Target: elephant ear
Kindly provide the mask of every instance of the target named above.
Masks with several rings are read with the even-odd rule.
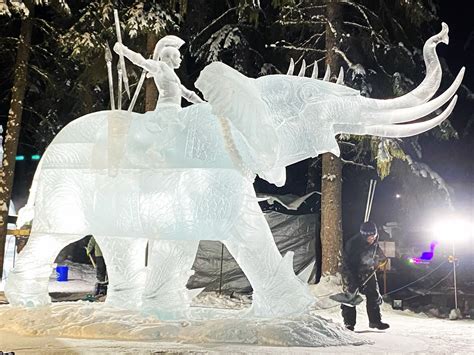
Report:
[[[255,85],[256,80],[245,76],[232,68],[220,62],[214,62],[205,67],[202,71],[195,85],[203,94],[205,98],[212,106],[212,113],[218,117],[226,118],[230,121],[232,132],[238,142],[243,142],[249,152],[251,162],[245,161],[253,171],[262,175],[267,172],[266,178],[272,180],[272,176],[278,177],[281,182],[281,171],[275,172],[274,167],[279,154],[280,146],[278,136],[269,112],[261,96],[260,89]]]

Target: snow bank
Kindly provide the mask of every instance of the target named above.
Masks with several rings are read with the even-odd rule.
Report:
[[[101,303],[89,303],[80,301],[57,303],[47,307],[27,308],[0,306],[0,331],[29,336],[43,336],[98,339],[139,340],[148,340],[194,343],[231,343],[274,346],[297,346],[314,347],[367,344],[367,340],[360,339],[340,326],[313,313],[291,319],[269,320],[246,318],[229,318],[233,315],[238,317],[239,311],[231,310],[221,310],[221,319],[163,322],[155,318],[131,311],[118,310]],[[195,319],[206,315],[207,308],[194,307]]]
[[[22,336],[94,339],[110,339],[132,341],[150,341],[198,344],[229,343],[246,345],[298,347],[319,347],[370,344],[369,340],[358,337],[338,324],[321,316],[320,311],[315,309],[305,315],[290,319],[257,319],[246,316],[251,303],[251,297],[244,295],[238,295],[231,297],[211,292],[203,293],[195,298],[192,309],[192,321],[161,321],[155,317],[137,312],[113,308],[103,303],[91,303],[83,301],[55,303],[48,307],[29,308],[0,306],[0,332],[14,334]],[[91,287],[94,281],[94,270],[89,267],[70,263],[70,282],[55,282],[52,276],[50,284],[50,292],[79,292]],[[319,292],[325,292],[337,286],[337,280],[328,279],[326,287],[320,287]]]
[[[345,353],[349,354],[388,353],[418,354],[423,353],[472,353],[474,349],[473,320],[458,320],[454,321],[430,318],[410,311],[394,311],[387,303],[382,306],[383,319],[392,326],[386,331],[369,329],[364,303],[358,306],[358,319],[355,332],[346,331],[336,324],[342,324],[339,305],[328,299],[329,294],[340,292],[340,279],[336,277],[324,277],[319,284],[309,286],[318,300],[316,308],[309,315],[287,320],[271,320],[237,319],[237,316],[249,308],[252,300],[247,296],[230,297],[213,293],[204,293],[195,298],[193,308],[194,321],[162,322],[151,316],[146,316],[135,312],[113,309],[102,303],[68,302],[54,303],[51,307],[33,308],[14,308],[7,305],[0,306],[0,349],[36,354],[45,353],[139,353],[147,354],[156,352],[183,353],[241,353],[278,354]],[[215,318],[211,320],[202,319],[212,313]]]

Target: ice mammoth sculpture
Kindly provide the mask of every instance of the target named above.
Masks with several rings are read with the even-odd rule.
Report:
[[[461,83],[464,68],[446,91],[431,101],[441,82],[441,68],[434,48],[440,42],[448,43],[447,26],[443,25],[441,33],[429,39],[424,46],[426,77],[415,90],[401,97],[388,100],[369,99],[346,87],[312,78],[288,75],[270,75],[255,79],[248,78],[222,63],[213,63],[204,68],[196,84],[208,102],[195,104],[183,109],[174,103],[158,103],[156,111],[140,114],[117,110],[93,113],[74,120],[60,132],[45,152],[35,180],[37,184],[34,200],[35,217],[31,237],[7,283],[5,293],[10,303],[16,305],[40,305],[49,303],[47,283],[55,257],[63,247],[87,234],[93,234],[101,245],[108,267],[110,284],[107,302],[120,307],[138,307],[171,318],[185,316],[191,297],[185,287],[199,240],[218,240],[223,242],[242,268],[254,289],[252,315],[267,317],[285,316],[305,311],[314,301],[306,286],[295,277],[292,267],[292,253],[281,256],[257,202],[252,183],[257,173],[274,183],[284,184],[286,165],[326,152],[340,153],[334,136],[340,133],[376,135],[386,137],[401,137],[419,134],[439,124],[451,113],[456,101],[455,92]],[[440,115],[422,122],[407,123],[432,113],[449,101],[448,106]],[[147,239],[150,243],[149,265],[144,268],[145,246]],[[125,55],[133,60],[133,53],[124,51]],[[144,66],[139,57],[133,61]]]

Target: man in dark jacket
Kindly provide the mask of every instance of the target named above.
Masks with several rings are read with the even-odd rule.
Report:
[[[383,301],[380,294],[375,270],[382,264],[386,262],[386,258],[378,244],[378,234],[376,225],[372,222],[364,222],[360,227],[360,232],[347,241],[344,247],[343,264],[343,271],[342,269],[344,289],[347,294],[356,295],[358,291],[366,296],[366,305],[370,328],[376,328],[381,330],[389,328],[389,325],[381,321],[380,305]],[[351,307],[343,304],[341,307],[345,325],[347,329],[353,330],[356,323],[356,307]]]
[[[91,254],[94,253],[95,259],[95,263],[97,283],[96,283],[94,292],[94,296],[105,296],[107,293],[108,279],[106,266],[103,255],[99,246],[92,235],[86,248],[86,252],[91,259]]]

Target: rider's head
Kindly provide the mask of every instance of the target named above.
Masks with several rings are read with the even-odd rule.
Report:
[[[169,46],[170,47],[166,47],[161,51],[160,56],[161,60],[169,65],[173,68],[175,69],[179,68],[182,60],[181,61],[181,56],[179,51],[177,48]]]

